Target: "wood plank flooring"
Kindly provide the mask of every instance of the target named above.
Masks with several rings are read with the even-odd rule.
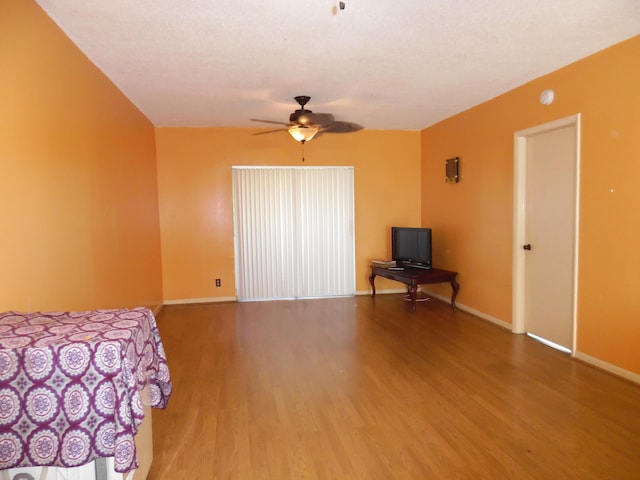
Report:
[[[413,314],[399,294],[332,299],[220,304],[165,307],[157,318],[175,389],[166,411],[153,410],[154,458],[148,480],[261,479],[364,479],[562,480],[640,479],[640,387],[579,362],[532,339],[509,332],[435,300],[418,304]]]

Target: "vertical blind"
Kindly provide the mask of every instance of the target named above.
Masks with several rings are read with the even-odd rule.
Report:
[[[355,281],[353,167],[233,167],[234,218],[237,298],[242,301],[253,300],[354,295]]]

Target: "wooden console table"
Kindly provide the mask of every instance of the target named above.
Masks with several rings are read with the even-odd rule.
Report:
[[[452,308],[456,309],[455,300],[459,290],[459,285],[456,280],[457,272],[443,270],[434,268],[430,269],[424,269],[412,267],[405,267],[401,270],[394,270],[387,268],[371,266],[371,273],[369,280],[372,287],[372,297],[376,294],[374,279],[379,276],[406,284],[408,288],[412,311],[416,310],[416,298],[418,285],[427,284],[443,283],[448,282],[452,288],[451,304]]]

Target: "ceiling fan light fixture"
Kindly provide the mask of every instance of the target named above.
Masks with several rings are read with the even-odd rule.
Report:
[[[288,130],[288,132],[297,142],[304,143],[312,139],[318,132],[318,128],[312,126],[300,125],[291,126]]]

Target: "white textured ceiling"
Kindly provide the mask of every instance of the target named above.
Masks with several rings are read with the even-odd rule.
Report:
[[[254,117],[288,122],[288,114],[295,109],[294,95],[311,95],[307,109],[334,114],[337,120],[351,121],[372,129],[419,130],[611,45],[640,34],[640,0],[344,0],[346,8],[340,11],[337,0],[40,0],[36,1],[79,47],[156,126],[264,126],[248,120]]]

